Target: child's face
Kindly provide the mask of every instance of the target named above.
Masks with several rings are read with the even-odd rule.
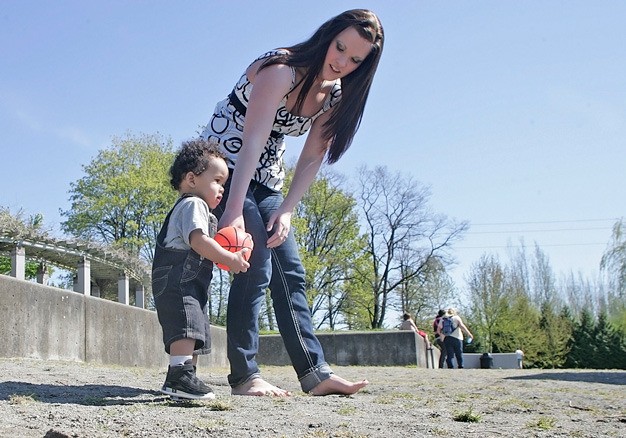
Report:
[[[199,175],[196,175],[190,172],[187,178],[191,178],[190,183],[193,194],[198,196],[206,202],[212,210],[216,208],[221,201],[224,190],[223,186],[227,180],[229,175],[229,171],[224,160],[220,158],[211,157],[208,168]]]

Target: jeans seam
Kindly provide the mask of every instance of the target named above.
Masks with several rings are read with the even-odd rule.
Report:
[[[309,369],[313,368],[315,364],[314,364],[309,352],[304,342],[303,338],[301,334],[299,323],[297,319],[293,308],[293,304],[289,296],[289,290],[280,261],[276,254],[275,250],[272,247],[271,255],[276,262],[277,274],[283,284],[283,290],[286,295],[286,299],[289,307],[290,313],[290,317],[299,341],[300,345],[309,365]]]

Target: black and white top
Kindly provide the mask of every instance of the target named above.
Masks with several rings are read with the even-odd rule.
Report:
[[[284,135],[296,137],[305,134],[310,128],[315,119],[333,107],[341,99],[341,83],[338,79],[333,86],[321,110],[311,117],[294,116],[286,108],[286,104],[289,93],[285,95],[277,110],[271,133],[259,160],[254,177],[255,181],[277,191],[282,188],[285,176],[283,164],[283,157],[285,150]],[[218,140],[222,152],[226,155],[229,168],[233,169],[242,145],[243,131],[245,120],[245,114],[253,86],[244,72],[231,93],[227,98],[217,103],[213,115],[201,134],[203,138]],[[254,62],[285,52],[280,50],[272,50],[257,58]],[[296,75],[295,68],[291,66],[292,74],[291,92],[295,86]]]

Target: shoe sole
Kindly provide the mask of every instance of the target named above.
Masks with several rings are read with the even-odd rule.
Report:
[[[183,400],[181,399],[190,400],[211,400],[215,399],[215,394],[211,392],[212,393],[207,393],[203,395],[197,395],[191,394],[181,391],[176,390],[171,388],[161,388],[160,392],[171,397],[174,400]]]

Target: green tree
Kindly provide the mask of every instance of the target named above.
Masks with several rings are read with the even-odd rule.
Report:
[[[505,286],[505,272],[502,266],[495,256],[485,254],[472,267],[467,282],[471,303],[470,307],[471,319],[474,323],[472,330],[480,336],[481,343],[488,352],[492,352],[496,341],[496,334],[503,318],[507,313],[510,297]]]
[[[355,199],[341,188],[344,182],[340,175],[324,169],[318,176],[294,211],[294,216],[292,220],[300,250],[300,255],[306,272],[305,285],[310,309],[317,328],[324,326],[334,329],[340,324],[345,324],[343,317],[343,306],[351,289],[346,286],[354,277],[354,265],[365,253],[365,241],[359,234],[358,216]],[[294,169],[289,169],[287,183],[290,184]]]
[[[571,338],[572,334],[569,321],[561,315],[557,314],[552,303],[547,301],[542,304],[540,322],[539,326],[545,340],[544,348],[539,353],[535,362],[538,367],[545,368],[560,368],[565,364],[570,348],[569,342]]]
[[[597,345],[594,339],[595,321],[592,313],[585,309],[583,309],[580,314],[579,321],[574,324],[572,335],[568,343],[569,351],[564,364],[568,368],[588,368],[590,364],[590,358],[595,356]]]
[[[172,142],[158,134],[134,136],[128,133],[125,138],[114,138],[110,148],[103,150],[87,165],[82,166],[86,175],[71,184],[70,194],[71,208],[61,214],[68,219],[62,223],[63,231],[76,237],[100,242],[124,248],[130,253],[151,263],[156,238],[163,220],[178,195],[168,184],[168,171],[173,159]]]
[[[611,241],[607,250],[603,255],[601,262],[601,269],[607,274],[608,280],[608,317],[612,324],[626,336],[626,236],[624,222],[622,218],[614,224]]]

